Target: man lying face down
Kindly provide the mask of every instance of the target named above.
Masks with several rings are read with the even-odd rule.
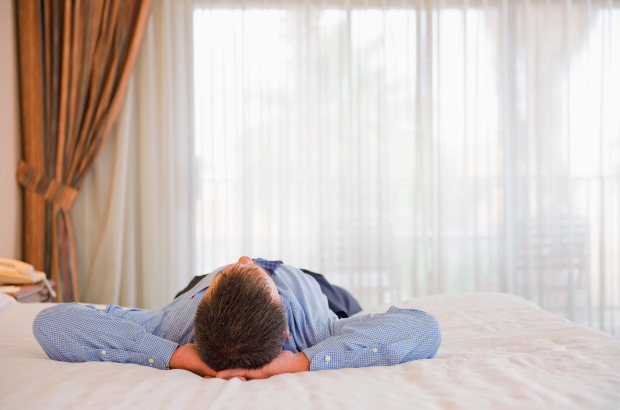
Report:
[[[441,344],[441,334],[438,322],[432,315],[415,309],[401,309],[393,306],[384,314],[351,315],[361,310],[356,301],[344,289],[331,285],[320,275],[277,262],[241,257],[236,264],[225,266],[204,277],[198,277],[166,307],[157,311],[121,308],[113,304],[101,311],[91,305],[61,304],[42,310],[33,323],[33,334],[51,359],[71,362],[106,361],[137,364],[160,369],[185,369],[204,377],[251,379],[267,378],[278,374],[304,371],[393,365],[419,359],[431,359]]]

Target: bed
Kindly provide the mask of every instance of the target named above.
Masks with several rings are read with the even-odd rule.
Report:
[[[475,294],[430,296],[399,303],[401,307],[422,309],[435,315],[443,328],[443,343],[434,359],[416,361],[396,366],[338,370],[281,375],[266,380],[242,381],[206,380],[182,370],[163,371],[130,364],[102,363],[84,363],[74,364],[51,361],[32,337],[31,324],[37,313],[51,304],[19,304],[0,294],[0,407],[5,408],[307,408],[412,408],[420,409],[451,408],[495,409],[540,408],[620,409],[620,340],[598,330],[581,326],[544,311],[529,301],[508,294]],[[387,305],[371,310],[377,312],[388,310]]]

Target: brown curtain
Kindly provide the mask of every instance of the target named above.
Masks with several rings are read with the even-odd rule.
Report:
[[[17,180],[24,188],[24,259],[38,269],[46,272],[56,283],[58,296],[55,301],[79,301],[78,263],[70,211],[86,175],[109,135],[123,100],[148,18],[151,0],[16,0],[18,41],[23,153],[24,157],[18,166]]]

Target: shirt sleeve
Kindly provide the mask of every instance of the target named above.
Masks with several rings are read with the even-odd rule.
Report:
[[[103,361],[137,364],[162,369],[166,368],[178,344],[154,335],[153,331],[163,320],[163,311],[143,311],[136,309],[124,309],[110,304],[105,311],[99,310],[94,306],[69,303],[54,306],[41,311],[33,321],[33,332],[36,339],[49,357],[54,360],[70,362]]]
[[[411,309],[401,309],[393,306],[384,314],[368,314],[335,321],[330,337],[311,347],[302,351],[311,362],[310,370],[318,370],[365,367],[372,366],[389,366],[419,359],[430,359],[436,354],[441,342],[441,333],[438,321],[432,315],[422,311]]]

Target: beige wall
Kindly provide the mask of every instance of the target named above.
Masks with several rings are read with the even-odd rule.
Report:
[[[0,257],[6,257],[16,259],[21,259],[21,194],[15,179],[15,171],[20,154],[19,131],[19,118],[17,90],[17,70],[16,39],[14,20],[14,5],[12,0],[0,0]]]

